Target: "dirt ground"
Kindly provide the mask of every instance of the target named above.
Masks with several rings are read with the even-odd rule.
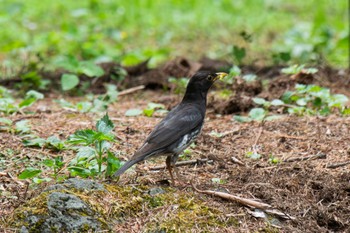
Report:
[[[242,111],[221,112],[222,107],[218,107],[221,103],[214,90],[208,97],[209,105],[204,128],[190,154],[179,160],[209,159],[207,163],[189,165],[178,168],[183,182],[174,187],[178,193],[189,193],[209,206],[219,210],[223,217],[231,216],[237,220],[237,224],[220,227],[216,232],[350,232],[350,165],[337,166],[350,160],[350,118],[333,115],[326,117],[307,116],[299,117],[286,115],[280,119],[262,123],[238,123],[232,119],[232,113]],[[161,117],[127,117],[123,114],[130,108],[144,109],[149,102],[164,103],[168,109],[181,100],[181,96],[171,94],[167,91],[157,89],[137,92],[119,98],[118,102],[109,107],[108,113],[115,125],[115,133],[119,142],[113,145],[113,151],[120,152],[122,159],[127,160],[139,146]],[[3,154],[10,149],[13,157],[5,170],[0,172],[0,188],[8,194],[1,198],[0,209],[1,222],[5,222],[14,209],[30,198],[38,194],[45,184],[34,189],[29,187],[26,182],[16,178],[29,160],[40,160],[41,156],[56,157],[59,153],[49,150],[24,147],[19,136],[8,132],[2,132],[0,138],[0,150]],[[77,129],[92,128],[99,117],[95,114],[74,112],[62,109],[53,100],[57,98],[57,94],[49,94],[45,99],[35,104],[31,109],[37,113],[30,115],[18,115],[9,117],[14,121],[29,119],[34,134],[44,138],[55,135],[64,140]],[[194,191],[188,181],[192,180],[201,190],[218,190],[243,197],[260,200],[295,218],[294,220],[284,220],[277,217],[261,218],[254,217],[249,209],[239,204]],[[164,157],[137,165],[135,170],[124,174],[117,185],[128,185],[169,186],[169,173],[163,169],[153,170],[149,168],[165,164]],[[118,230],[126,232],[140,232],[145,221],[135,218],[119,226]],[[285,84],[279,85],[275,82],[278,90],[261,92],[253,95],[272,98],[288,88]],[[328,79],[327,85],[337,92],[350,95],[349,89],[342,82],[338,85]],[[253,159],[246,156],[251,151],[262,155],[261,159]],[[67,162],[75,156],[72,152],[64,157]],[[156,215],[156,212],[148,211],[149,219]],[[278,163],[272,163],[270,157],[278,158]],[[221,184],[214,183],[213,179],[221,179]],[[70,97],[68,101],[76,101],[80,98]],[[4,232],[11,232],[16,230],[7,228]],[[232,157],[244,163],[239,165]],[[220,137],[212,132],[221,133]],[[199,232],[200,228],[193,231]]]

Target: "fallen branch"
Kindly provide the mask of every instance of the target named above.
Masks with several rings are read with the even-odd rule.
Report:
[[[260,202],[250,199],[240,197],[230,194],[222,192],[213,191],[209,190],[201,190],[197,189],[191,180],[191,185],[194,190],[200,193],[209,194],[207,195],[212,195],[225,199],[237,202],[248,207],[260,209],[269,214],[276,215],[284,219],[291,220],[295,220],[296,218],[282,212],[276,209],[272,209],[270,205],[266,203]]]
[[[174,165],[177,167],[183,166],[196,164],[207,163],[213,162],[213,160],[205,159],[196,159],[198,160],[194,160],[182,161],[178,162]],[[162,166],[151,167],[150,170],[161,170],[166,168],[166,166],[164,165],[160,165]]]
[[[122,91],[118,93],[118,96],[121,96],[129,94],[137,91],[140,90],[144,89],[145,87],[144,85],[140,85],[140,86],[133,87]]]
[[[252,200],[252,199],[243,198],[233,195],[227,193],[214,191],[208,190],[200,190],[194,186],[194,185],[191,181],[191,184],[194,190],[200,193],[208,194],[209,195],[213,195],[225,199],[238,202],[239,203],[249,207],[253,207],[265,210],[271,207],[269,204],[264,203]]]
[[[344,161],[346,162],[335,163],[326,165],[326,168],[328,168],[332,169],[348,165],[350,164],[350,161]]]
[[[231,159],[232,162],[237,164],[241,166],[245,166],[247,165],[236,158],[237,157],[232,156]]]
[[[325,159],[327,155],[322,153],[319,153],[319,154],[308,156],[298,157],[294,157],[283,160],[283,162],[288,162],[303,161],[308,160],[321,159]]]

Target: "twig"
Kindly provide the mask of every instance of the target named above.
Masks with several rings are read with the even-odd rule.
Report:
[[[279,217],[290,220],[295,220],[296,218],[282,212],[276,209],[271,208],[272,206],[266,203],[256,201],[251,199],[243,198],[230,194],[222,192],[213,191],[209,190],[201,190],[197,189],[191,180],[191,185],[194,190],[200,193],[208,194],[209,195],[213,195],[225,199],[237,202],[248,207],[251,207],[260,209],[264,211],[269,214],[276,215]]]
[[[231,159],[232,162],[237,164],[241,166],[245,166],[247,165],[236,158],[237,157],[232,156]]]
[[[176,167],[190,165],[194,164],[207,163],[213,162],[213,160],[205,159],[199,159],[195,160],[191,160],[185,161],[181,161],[175,164]],[[151,167],[150,170],[161,170],[166,168],[166,166],[164,165],[161,166]]]
[[[243,198],[233,195],[227,193],[214,191],[208,190],[200,190],[194,186],[194,185],[191,181],[191,184],[194,190],[200,193],[208,194],[209,195],[213,195],[225,199],[237,202],[244,205],[249,207],[253,207],[265,210],[271,207],[269,204],[264,203],[252,200],[252,199]]]
[[[253,145],[253,147],[254,149],[256,145],[257,145],[260,138],[262,134],[263,130],[263,125],[261,125],[259,131],[258,135]]]
[[[327,155],[322,153],[317,153],[319,154],[309,156],[299,157],[294,157],[283,160],[283,162],[288,162],[303,161],[308,160],[321,159],[325,159]]]
[[[140,85],[140,86],[133,87],[122,91],[118,93],[118,96],[121,96],[129,94],[137,91],[140,90],[144,89],[145,87],[144,85]]]
[[[335,163],[326,165],[326,168],[328,168],[332,169],[348,165],[350,164],[350,161],[344,161],[346,162]]]

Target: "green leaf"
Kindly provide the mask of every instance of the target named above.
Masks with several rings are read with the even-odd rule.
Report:
[[[74,166],[70,166],[72,167],[68,167],[68,169],[71,173],[72,177],[73,176],[77,175],[84,178],[90,177],[89,176],[93,175],[93,172],[89,169],[87,169],[82,167]]]
[[[150,104],[149,102],[147,108],[150,109],[154,109],[152,110],[159,109],[165,109],[165,106],[162,104],[150,102]]]
[[[19,174],[18,178],[21,179],[28,179],[32,178],[36,176],[42,172],[42,170],[33,168],[26,168],[23,172]]]
[[[98,132],[95,131],[91,129],[86,129],[84,130],[80,130],[76,131],[73,135],[70,135],[67,142],[73,144],[80,144],[88,146],[95,142]]]
[[[142,110],[138,109],[130,109],[126,111],[125,116],[138,116],[142,114],[143,112]]]
[[[47,138],[46,142],[48,145],[48,146],[52,147],[57,150],[61,150],[64,149],[65,146],[63,141],[61,141],[58,137],[54,136],[51,136]]]
[[[92,62],[88,61],[83,61],[79,63],[79,67],[78,70],[79,72],[84,74],[89,77],[99,77],[103,75],[104,75],[104,70],[99,66]]]
[[[253,102],[254,102],[259,105],[264,105],[267,101],[266,100],[262,98],[256,98],[258,97],[254,98],[253,97]]]
[[[235,77],[240,75],[241,73],[241,69],[237,66],[235,65],[230,69],[229,74],[228,76]]]
[[[284,102],[283,101],[278,99],[275,99],[271,101],[271,105],[276,106],[284,105]]]
[[[149,109],[144,109],[143,112],[144,115],[148,117],[152,117],[152,116],[155,111],[154,109],[151,109],[147,108]]]
[[[24,146],[31,147],[38,147],[42,148],[46,144],[46,140],[42,138],[35,138],[33,139],[27,139],[23,140],[23,142]]]
[[[47,178],[42,178],[34,177],[33,180],[34,183],[39,184],[43,182],[47,182],[51,181],[51,178],[45,177]]]
[[[63,91],[71,90],[72,89],[78,85],[80,80],[79,81],[79,77],[73,74],[63,74],[61,78],[61,86]]]
[[[108,114],[104,115],[101,119],[97,121],[96,126],[97,131],[102,133],[106,134],[112,131],[114,127],[114,126],[113,122],[109,119],[109,117]]]
[[[40,99],[43,99],[44,97],[45,96],[41,93],[34,90],[31,90],[26,93],[26,98],[35,98],[36,100]]]
[[[285,74],[296,74],[300,72],[301,72],[301,71],[304,67],[304,65],[292,65],[292,66],[285,68],[284,68],[280,71]]]
[[[220,184],[224,184],[227,182],[225,180],[218,178],[213,178],[211,179],[213,183]]]
[[[242,77],[245,81],[249,83],[249,82],[253,82],[256,81],[257,77],[255,74],[247,74]]]
[[[281,100],[285,103],[290,104],[292,102],[291,98],[294,94],[295,93],[291,91],[287,91],[282,95]]]
[[[270,115],[272,116],[268,116],[263,119],[266,121],[271,121],[282,118],[284,116],[274,115]]]
[[[76,104],[76,108],[78,111],[83,113],[88,112],[90,111],[92,107],[92,103],[91,102],[83,101],[84,102],[79,102]]]
[[[28,98],[26,99],[25,99],[18,104],[20,105],[18,105],[20,109],[27,107],[28,107],[34,103],[37,99],[35,98]]]
[[[235,120],[238,122],[250,122],[253,120],[249,117],[236,115],[234,115],[233,118]]]
[[[239,47],[234,45],[233,48],[232,52],[234,56],[238,62],[239,63],[241,63],[242,59],[246,56],[246,51],[244,47]]]
[[[257,153],[253,152],[248,152],[247,151],[246,156],[252,159],[260,159],[261,157],[261,155]]]
[[[45,159],[43,162],[44,165],[48,167],[53,167],[55,163],[54,160],[50,159]]]
[[[4,124],[9,126],[12,125],[13,121],[7,118],[5,118],[1,117],[0,119],[0,123]]]
[[[304,98],[300,98],[302,99],[298,99],[296,102],[296,104],[298,104],[300,106],[306,106],[307,104],[307,100]]]
[[[78,159],[86,158],[90,158],[94,156],[95,156],[96,152],[92,147],[80,147],[79,146],[77,155]]]
[[[209,135],[215,137],[220,138],[224,135],[221,133],[219,133],[215,131],[211,131],[209,134]]]
[[[341,112],[343,116],[350,116],[350,108],[346,108]]]
[[[19,121],[15,124],[16,132],[21,133],[29,133],[30,131],[31,130],[29,125],[28,124],[29,121],[27,120],[23,120]]]
[[[250,118],[257,121],[262,121],[266,115],[266,113],[264,109],[262,108],[254,108],[250,110],[249,115]]]
[[[106,176],[110,176],[114,174],[121,166],[121,162],[120,162],[119,158],[116,157],[113,153],[108,150],[107,153],[107,161]]]

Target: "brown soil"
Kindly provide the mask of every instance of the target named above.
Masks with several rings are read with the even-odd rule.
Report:
[[[244,105],[241,101],[258,95],[270,99],[277,98],[287,89],[292,88],[299,78],[275,77],[274,69],[260,73],[263,78],[273,80],[265,92],[259,85],[249,88],[241,87],[241,93],[233,88],[235,94],[225,102],[219,100],[212,91],[209,95],[209,106],[205,125],[203,131],[191,153],[188,159],[208,158],[214,162],[200,165],[179,167],[179,172],[184,181],[194,180],[199,189],[220,190],[243,197],[257,199],[269,204],[275,208],[296,218],[296,220],[286,220],[278,219],[275,227],[269,225],[265,219],[253,217],[242,205],[195,192],[188,183],[184,182],[175,187],[179,193],[193,193],[196,198],[203,200],[210,206],[219,209],[224,216],[234,216],[239,222],[238,226],[228,226],[220,228],[218,232],[350,232],[350,165],[341,166],[332,169],[327,166],[350,160],[350,118],[333,115],[326,117],[307,117],[286,116],[281,119],[262,124],[256,123],[239,123],[232,120],[232,115],[218,115],[217,113],[229,114],[248,110],[253,106],[250,100]],[[57,152],[50,150],[24,147],[19,136],[10,132],[1,132],[0,145],[1,156],[7,159],[6,169],[0,172],[0,190],[5,193],[0,202],[0,222],[6,222],[6,217],[10,215],[16,207],[37,194],[43,187],[30,188],[25,181],[20,181],[16,177],[28,163],[35,163],[45,157],[54,157],[62,154],[66,162],[74,157],[73,152]],[[149,102],[163,102],[169,108],[182,99],[180,96],[170,94],[161,90],[152,91],[146,90],[121,97],[118,101],[109,107],[108,113],[115,125],[115,134],[120,142],[113,144],[113,151],[121,153],[121,159],[129,158],[160,119],[156,117],[149,118],[144,116],[132,117],[125,117],[124,112],[131,108],[145,109]],[[9,116],[13,120],[29,119],[32,129],[32,133],[44,138],[55,135],[64,140],[77,129],[93,128],[99,116],[91,113],[78,113],[64,110],[52,101],[58,97],[53,95],[37,103],[31,108],[36,114]],[[137,165],[136,172],[130,172],[123,175],[118,185],[133,185],[146,184],[152,186],[162,186],[165,180],[169,180],[169,174],[165,171],[152,171],[147,168],[165,164],[164,157]],[[335,92],[350,95],[349,81],[346,74],[336,81],[327,78],[329,70],[325,70],[319,75],[313,77],[311,82],[330,87]],[[183,64],[189,74],[199,69],[196,65],[184,62],[180,59],[166,69],[177,69]],[[142,229],[142,219],[134,218],[120,227],[126,232],[132,232],[133,225]],[[301,158],[324,153],[327,158],[301,161],[287,162],[292,156]],[[256,160],[246,157],[249,152],[260,153],[262,157]],[[152,76],[151,72],[161,72],[147,70],[144,66],[140,66],[144,71],[143,76]],[[232,156],[243,162],[247,166],[241,166],[233,162]],[[225,184],[214,184],[212,178],[220,178]],[[279,162],[275,164],[271,162],[270,157],[277,158]],[[221,133],[225,136],[217,137],[211,132]],[[246,69],[256,73],[262,72],[250,68]],[[150,219],[157,213],[148,212]],[[71,96],[69,101],[76,101],[79,99]],[[311,77],[301,77],[308,81]],[[337,70],[331,74],[339,74]],[[138,73],[137,68],[132,72]],[[157,80],[156,84],[163,84]],[[12,232],[9,228],[6,232]]]

